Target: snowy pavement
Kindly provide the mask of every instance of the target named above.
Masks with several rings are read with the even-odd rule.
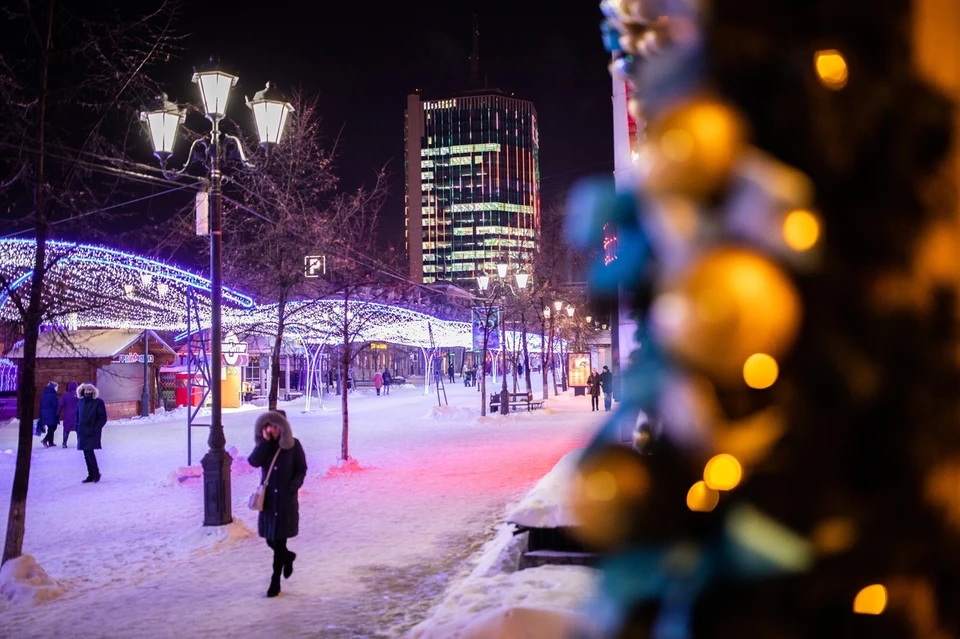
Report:
[[[298,556],[293,577],[283,582],[283,593],[275,600],[266,599],[271,553],[255,533],[256,517],[245,505],[259,477],[241,462],[235,462],[232,502],[236,524],[227,535],[213,536],[202,526],[202,487],[199,480],[169,481],[171,473],[186,464],[185,420],[168,418],[109,423],[104,432],[104,450],[98,453],[103,478],[99,484],[81,484],[85,471],[82,455],[74,449],[34,449],[24,550],[67,589],[62,597],[37,606],[0,600],[3,637],[185,637],[261,630],[288,637],[400,637],[438,606],[446,589],[468,574],[480,548],[491,539],[509,504],[516,503],[568,451],[585,445],[600,423],[603,413],[590,413],[588,397],[552,399],[545,411],[479,418],[479,393],[458,384],[447,387],[451,408],[438,411],[436,393],[424,396],[422,388],[395,389],[388,398],[361,391],[351,396],[351,451],[362,471],[334,477],[323,477],[338,457],[340,441],[339,397],[327,398],[325,409],[303,414],[303,400],[285,405],[295,433],[304,445],[310,470],[301,495],[301,534],[289,543]],[[227,443],[244,456],[252,449],[254,411],[225,414]],[[7,510],[15,455],[0,453],[0,513]],[[0,427],[0,452],[15,448],[15,426]],[[205,450],[206,430],[194,430],[194,464]]]

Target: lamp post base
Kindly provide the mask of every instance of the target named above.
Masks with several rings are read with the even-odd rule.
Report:
[[[204,526],[220,526],[232,523],[231,465],[232,459],[223,448],[216,450],[210,449],[202,459],[201,464],[203,468],[204,486]]]
[[[503,389],[500,393],[500,404],[501,414],[505,415],[509,414],[509,394],[507,389]]]

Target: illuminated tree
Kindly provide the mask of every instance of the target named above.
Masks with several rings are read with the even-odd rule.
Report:
[[[0,32],[0,121],[5,123],[0,135],[0,192],[9,206],[0,213],[10,224],[4,227],[28,230],[36,239],[32,271],[28,286],[20,287],[23,282],[0,281],[0,291],[14,300],[24,331],[24,350],[18,390],[19,424],[18,448],[2,562],[22,554],[32,441],[36,347],[41,324],[62,312],[45,276],[52,263],[46,247],[54,225],[103,208],[90,186],[94,170],[103,176],[120,170],[124,153],[107,141],[120,131],[120,140],[139,139],[134,113],[147,96],[155,93],[144,74],[174,51],[175,38],[170,27],[174,5],[166,2],[148,16],[126,6],[114,12],[101,5],[93,21],[53,0],[5,7]],[[98,185],[110,184],[108,179],[100,178]]]
[[[271,324],[270,336],[273,340],[268,407],[276,409],[279,393],[281,354],[289,317],[288,302],[297,297],[312,297],[320,293],[314,284],[319,281],[305,277],[305,256],[323,254],[328,236],[336,234],[331,217],[341,198],[336,191],[338,180],[333,168],[333,152],[324,148],[316,101],[298,93],[290,99],[294,110],[288,121],[282,144],[273,149],[267,162],[259,172],[238,175],[239,197],[242,207],[237,206],[225,220],[224,262],[229,279],[240,282],[263,301],[276,302],[277,321]]]

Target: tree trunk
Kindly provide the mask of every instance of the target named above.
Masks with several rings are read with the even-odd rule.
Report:
[[[486,361],[488,345],[489,323],[489,312],[485,310],[485,316],[484,333],[482,355],[480,364],[477,368],[480,375],[481,409],[481,416],[486,416],[486,404],[487,400],[486,389]]]
[[[48,73],[52,46],[52,32],[54,1],[49,0],[47,7],[47,20],[39,97],[38,128],[38,149],[35,198],[36,245],[34,267],[31,279],[30,297],[24,319],[24,344],[17,395],[19,415],[18,447],[9,508],[5,541],[1,564],[22,554],[25,531],[25,517],[32,453],[34,406],[36,392],[35,373],[37,345],[40,326],[43,318],[42,299],[45,270],[45,244],[48,232],[44,198],[45,178],[45,115],[47,100]]]
[[[532,394],[532,388],[530,367],[527,334],[527,329],[524,315],[521,313],[521,328],[523,361],[526,390],[528,394]]]
[[[341,388],[342,431],[341,440],[341,460],[349,460],[349,414],[348,410],[349,380],[348,376],[351,357],[351,350],[348,311],[348,294],[344,294],[344,301],[343,332],[342,334],[343,342],[341,352],[340,373],[342,381]]]
[[[271,354],[271,376],[269,393],[268,398],[268,410],[276,410],[279,397],[280,365],[280,359],[285,326],[285,307],[287,300],[287,293],[286,289],[281,289],[279,294],[277,310],[277,330],[275,336],[275,342]]]
[[[541,354],[542,400],[548,399],[548,372],[549,344],[547,338],[546,323],[541,315]]]
[[[555,326],[555,319],[551,314],[549,342],[549,349],[553,382],[554,396],[557,396],[559,393],[558,389],[557,370],[554,354]]]

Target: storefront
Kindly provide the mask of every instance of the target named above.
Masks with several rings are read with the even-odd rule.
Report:
[[[66,391],[68,382],[94,383],[106,405],[109,419],[116,419],[140,415],[145,382],[149,398],[149,412],[153,412],[160,403],[158,376],[159,369],[175,360],[175,351],[153,331],[142,331],[134,329],[83,329],[70,331],[47,331],[41,334],[38,341],[35,381],[37,390],[34,409],[38,411],[40,395],[50,381],[58,382],[60,395]],[[6,356],[19,365],[23,357],[21,343]]]

